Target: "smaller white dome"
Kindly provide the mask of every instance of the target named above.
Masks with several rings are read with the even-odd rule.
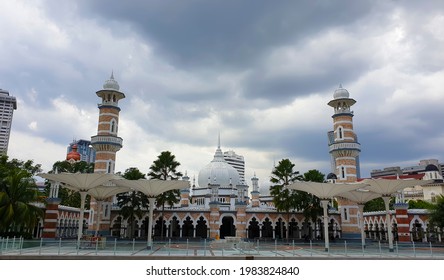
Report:
[[[340,85],[338,89],[335,90],[334,95],[333,94],[334,99],[338,99],[349,98],[349,92]]]
[[[113,73],[112,72],[110,79],[104,82],[103,89],[108,90],[114,90],[119,91],[120,87],[117,81],[115,80],[114,79]]]

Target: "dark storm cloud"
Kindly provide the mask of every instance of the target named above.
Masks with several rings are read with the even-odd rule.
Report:
[[[165,57],[172,63],[184,67],[202,68],[215,67],[245,67],[245,65],[254,64],[258,56],[277,46],[305,38],[324,29],[336,26],[345,26],[366,15],[370,10],[370,1],[315,1],[282,1],[276,2],[264,1],[117,1],[112,3],[102,0],[80,2],[80,12],[105,22],[123,21],[131,25],[155,45],[156,52]]]

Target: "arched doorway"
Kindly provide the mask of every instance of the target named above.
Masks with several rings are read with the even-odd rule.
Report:
[[[193,222],[192,222],[190,217],[188,216],[183,223],[182,230],[182,237],[184,237],[188,238],[193,237],[194,229]]]
[[[144,238],[148,236],[148,231],[149,219],[148,217],[144,217],[146,218],[142,221],[140,237],[143,237]]]
[[[265,238],[273,238],[273,231],[272,224],[269,218],[266,218],[263,223],[262,228],[262,237]]]
[[[233,217],[227,216],[226,216],[222,218],[222,224],[220,227],[220,238],[225,238],[225,236],[235,236],[236,234],[236,229],[234,225],[234,221]]]
[[[279,218],[276,224],[275,228],[276,238],[278,239],[282,239],[286,238],[286,233],[287,229],[286,224],[283,220],[282,218]]]
[[[164,221],[161,217],[155,222],[154,237],[160,238],[158,239],[163,239],[166,235],[167,228],[166,226],[165,219]]]
[[[205,219],[201,216],[197,222],[196,229],[196,237],[205,238],[207,238],[208,234],[208,227],[207,227]]]
[[[290,229],[289,238],[295,239],[300,238],[299,233],[300,233],[299,231],[298,222],[293,218],[292,218],[290,223],[289,224]]]
[[[171,221],[169,227],[169,237],[174,237],[176,238],[180,236],[180,227],[179,222],[176,216],[174,216]]]
[[[248,232],[248,238],[251,239],[257,238],[260,237],[260,232],[259,223],[254,216],[250,222],[249,221]]]

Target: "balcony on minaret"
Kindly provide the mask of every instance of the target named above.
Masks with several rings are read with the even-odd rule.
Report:
[[[123,140],[121,137],[111,136],[101,135],[91,136],[91,144],[92,146],[97,145],[111,145],[116,146],[120,148],[122,148],[123,144]]]
[[[97,104],[99,108],[103,106],[109,106],[118,107],[118,103],[116,100],[116,102],[109,100],[103,100],[102,103]]]
[[[360,145],[359,143],[351,142],[342,142],[340,143],[334,143],[329,146],[329,151],[331,152],[337,150],[354,150],[361,151]]]

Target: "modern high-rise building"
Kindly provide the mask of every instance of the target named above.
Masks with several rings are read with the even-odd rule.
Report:
[[[17,102],[15,97],[9,95],[8,91],[0,89],[0,154],[7,154],[11,128],[12,122],[13,112],[17,107]]]
[[[67,148],[67,153],[70,153],[72,150],[74,145],[77,145],[77,151],[80,155],[80,161],[84,161],[88,163],[94,163],[95,161],[96,153],[94,149],[92,148],[91,141],[82,139],[78,140],[74,140],[72,143],[71,142]]]
[[[224,152],[223,156],[226,162],[232,166],[238,171],[239,175],[239,178],[242,184],[245,182],[245,164],[244,157],[240,155],[237,155],[234,151],[230,150],[225,152]]]

